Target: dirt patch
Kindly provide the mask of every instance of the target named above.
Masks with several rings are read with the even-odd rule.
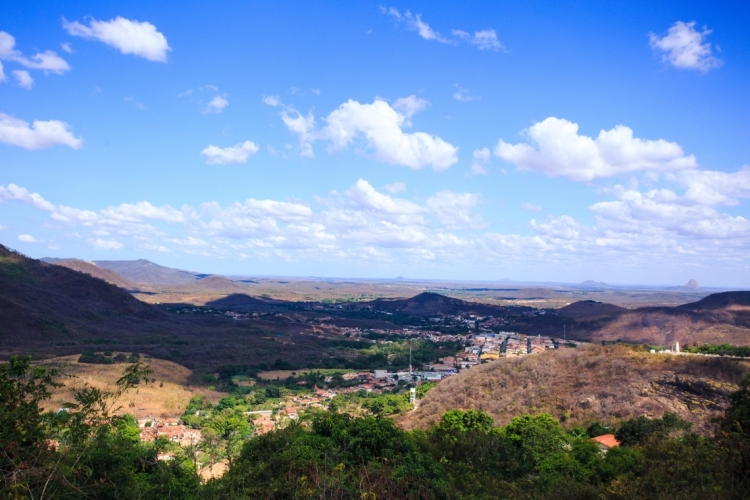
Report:
[[[141,359],[153,369],[153,382],[139,384],[138,388],[129,391],[118,401],[122,408],[119,413],[130,413],[138,418],[147,416],[164,417],[176,417],[181,415],[190,399],[193,395],[204,394],[211,400],[217,400],[221,397],[220,393],[188,385],[188,379],[193,372],[183,366],[170,361],[155,359],[145,359],[142,354]],[[59,381],[66,385],[53,391],[51,399],[44,402],[43,407],[47,409],[56,410],[67,402],[73,402],[75,392],[87,386],[107,391],[115,390],[117,381],[121,376],[126,364],[117,364],[109,365],[77,363],[78,355],[51,358],[40,363],[45,366],[60,368],[72,377],[62,377]]]

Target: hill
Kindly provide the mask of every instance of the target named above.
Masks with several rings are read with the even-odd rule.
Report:
[[[171,268],[159,265],[144,259],[130,261],[95,261],[95,264],[100,267],[112,270],[127,279],[136,283],[142,283],[158,285],[190,285],[195,283],[199,278],[207,276],[198,273]]]
[[[181,415],[190,399],[193,395],[202,394],[215,401],[221,394],[192,386],[188,383],[193,371],[177,363],[153,358],[147,359],[141,359],[155,371],[151,377],[155,379],[152,383],[139,385],[138,389],[129,391],[119,402],[123,407],[119,413],[131,413],[137,418],[150,416],[159,417],[177,417]],[[116,382],[122,375],[124,364],[113,364],[109,365],[78,363],[79,354],[68,356],[56,357],[40,362],[43,366],[59,368],[69,376],[60,380],[65,386],[52,389],[52,397],[43,403],[44,409],[57,410],[66,402],[73,401],[74,392],[86,386],[112,392],[116,389]],[[117,350],[112,355],[118,355]],[[125,352],[126,356],[131,352]]]
[[[41,259],[56,265],[62,266],[103,280],[118,287],[133,290],[136,286],[132,281],[128,280],[110,269],[99,267],[95,263],[78,259]]]
[[[576,319],[599,317],[600,316],[615,315],[626,311],[626,309],[615,305],[598,302],[590,300],[579,301],[559,309],[558,313],[563,316]]]
[[[507,425],[514,416],[529,413],[548,412],[569,426],[584,425],[596,420],[611,424],[639,416],[660,417],[667,412],[674,412],[694,425],[699,432],[708,430],[711,418],[719,416],[728,403],[727,395],[737,389],[737,385],[750,369],[750,362],[716,358],[638,353],[624,346],[590,346],[573,349],[564,349],[528,356],[508,357],[464,371],[443,381],[425,397],[416,410],[398,419],[405,428],[424,428],[437,421],[445,411],[453,408],[481,410],[493,415],[496,425]]]
[[[427,316],[448,315],[467,314],[503,316],[510,312],[509,308],[487,304],[467,301],[449,297],[433,292],[425,292],[407,299],[377,299],[363,304],[362,307],[371,307],[379,310],[409,314],[415,316]],[[520,308],[514,306],[513,311],[517,313]]]
[[[559,309],[555,315],[535,316],[531,317],[521,316],[513,318],[508,327],[521,332],[562,337],[564,331],[568,339],[599,341],[621,341],[669,346],[678,340],[682,345],[698,343],[750,345],[750,291],[713,293],[699,301],[674,307],[644,307],[633,309],[625,309],[613,305],[590,301],[580,301]]]
[[[329,353],[327,331],[299,322],[291,322],[282,318],[255,319],[251,321],[235,321],[214,310],[204,308],[188,314],[179,314],[174,310],[183,308],[160,307],[141,302],[125,290],[83,272],[29,258],[0,245],[0,358],[6,358],[14,354],[30,354],[36,359],[79,353],[86,350],[102,350],[102,344],[113,350],[146,353],[156,358],[171,360],[203,373],[213,372],[223,365],[269,363],[281,358],[288,363],[312,366]]]
[[[220,309],[230,309],[234,311],[241,312],[271,311],[282,310],[293,303],[280,300],[262,297],[258,297],[240,293],[234,293],[220,299],[208,302],[206,305]]]

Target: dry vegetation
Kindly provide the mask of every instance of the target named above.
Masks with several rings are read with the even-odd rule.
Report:
[[[667,412],[675,412],[682,418],[693,423],[696,430],[705,432],[711,427],[711,418],[719,416],[728,403],[727,396],[750,369],[750,363],[729,359],[637,353],[624,346],[592,346],[550,351],[537,355],[505,358],[477,367],[445,380],[430,392],[415,411],[400,418],[398,422],[406,428],[424,428],[437,421],[444,412],[453,408],[482,410],[492,415],[498,425],[506,425],[515,416],[531,413],[547,412],[564,422],[566,426],[584,425],[595,420],[611,423],[640,416],[660,417]]]
[[[142,355],[142,360],[152,368],[155,381],[147,384],[141,383],[137,389],[127,392],[118,403],[123,406],[121,413],[131,413],[138,418],[147,416],[174,417],[181,415],[191,397],[197,394],[207,395],[211,400],[218,400],[221,394],[188,385],[188,379],[192,372],[183,366],[170,361],[155,359],[145,359]],[[63,377],[60,381],[64,383],[64,387],[54,390],[52,398],[44,403],[45,409],[57,410],[66,402],[72,402],[74,393],[87,386],[111,392],[116,388],[115,383],[122,375],[125,364],[115,364],[109,365],[77,363],[78,355],[52,358],[41,363],[45,366],[59,368],[72,377]]]

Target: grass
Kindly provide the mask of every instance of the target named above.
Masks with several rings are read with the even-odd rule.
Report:
[[[137,418],[149,416],[166,418],[180,416],[192,396],[200,394],[208,396],[210,400],[219,400],[221,394],[188,385],[188,379],[192,373],[189,369],[174,362],[157,359],[144,359],[143,354],[142,359],[152,368],[154,381],[147,384],[141,383],[139,387],[126,393],[118,403],[123,406],[119,413],[131,413]],[[125,364],[106,365],[78,363],[79,354],[48,359],[40,363],[44,366],[61,368],[63,372],[71,376],[61,378],[64,387],[54,390],[52,398],[44,403],[45,409],[57,410],[66,402],[72,402],[76,391],[88,386],[108,391],[114,391],[117,379],[121,377]],[[125,352],[126,357],[131,353]]]

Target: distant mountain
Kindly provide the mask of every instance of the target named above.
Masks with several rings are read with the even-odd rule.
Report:
[[[100,267],[112,270],[132,282],[156,285],[190,285],[206,275],[167,267],[159,265],[144,259],[129,261],[95,261],[95,264]]]
[[[558,310],[558,314],[568,317],[577,319],[588,318],[617,314],[626,310],[627,309],[611,304],[603,303],[590,300],[579,301],[561,308]]]
[[[43,261],[52,263],[56,265],[63,266],[73,270],[78,271],[103,280],[111,284],[130,290],[135,289],[136,285],[132,281],[128,280],[112,270],[98,266],[93,262],[76,259],[42,259]]]
[[[592,280],[586,280],[581,283],[581,285],[588,287],[598,287],[607,286],[607,284],[603,282],[599,282]]]
[[[474,314],[482,316],[493,315],[503,315],[508,314],[509,308],[474,302],[469,302],[430,292],[424,292],[408,299],[379,299],[361,304],[381,310],[404,313],[419,316],[453,315],[460,314]],[[513,308],[514,312],[520,308]]]
[[[683,344],[704,343],[744,345],[750,345],[750,291],[714,293],[699,301],[675,307],[645,307],[634,309],[624,309],[613,305],[590,301],[580,301],[559,309],[557,315],[550,315],[515,318],[508,328],[523,332],[545,334],[562,337],[564,331],[568,339],[586,339],[594,341],[622,341],[660,345],[672,345],[676,340]]]
[[[202,278],[195,280],[188,285],[192,288],[197,288],[203,290],[210,290],[226,292],[233,291],[243,291],[246,287],[230,280],[223,276],[217,275],[209,275]]]

